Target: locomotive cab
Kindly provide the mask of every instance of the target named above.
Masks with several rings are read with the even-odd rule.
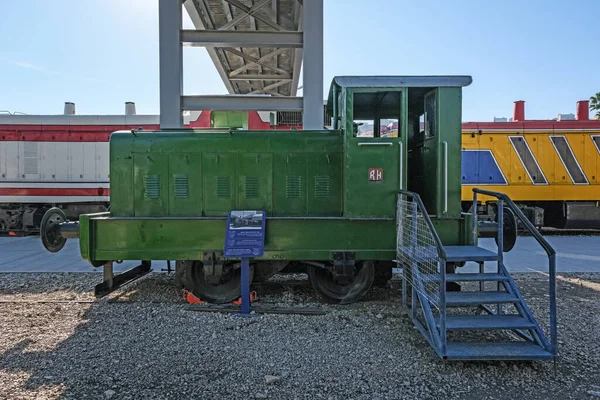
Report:
[[[388,218],[396,216],[396,202],[397,190],[407,190],[417,193],[421,196],[430,215],[440,218],[461,219],[460,169],[461,165],[461,115],[462,87],[471,83],[471,77],[454,77],[343,77],[335,78],[330,91],[328,106],[333,118],[333,129],[342,129],[344,141],[344,166],[346,173],[344,179],[344,215],[351,217]]]

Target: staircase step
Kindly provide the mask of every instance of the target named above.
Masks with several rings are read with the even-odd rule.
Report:
[[[502,291],[476,291],[472,292],[446,292],[446,306],[474,306],[482,304],[501,303],[516,303],[520,302],[519,297]]]
[[[477,246],[443,246],[446,253],[446,262],[462,262],[473,261],[477,262],[482,261],[498,261],[498,254],[494,252],[487,250]]]
[[[507,330],[522,329],[530,329],[535,327],[535,324],[529,321],[525,318],[518,315],[447,315],[446,320],[446,328],[449,330],[462,330],[473,329],[486,330],[503,329]],[[436,323],[439,327],[439,316],[436,320]]]
[[[446,274],[446,282],[456,282],[473,281],[477,282],[482,281],[507,281],[510,279],[508,277],[502,274],[494,273],[457,273],[453,274]],[[422,274],[421,277],[424,282],[439,282],[441,278],[440,274],[436,273],[437,274]]]
[[[502,274],[496,273],[457,273],[453,274],[446,274],[446,282],[474,281],[508,281],[509,279],[508,277]]]
[[[445,358],[449,360],[530,360],[553,359],[553,354],[547,351],[535,343],[527,342],[448,342]]]

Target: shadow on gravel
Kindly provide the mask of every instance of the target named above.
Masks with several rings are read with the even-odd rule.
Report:
[[[217,314],[188,312],[170,276],[152,275],[111,298],[90,304],[72,304],[57,306],[53,304],[0,304],[2,328],[0,349],[0,397],[38,398],[39,391],[46,387],[61,386],[60,399],[101,398],[107,399],[222,398],[269,398],[273,399],[312,398],[338,399],[429,398],[488,398],[512,400],[518,398],[588,398],[599,381],[599,291],[559,281],[559,305],[562,360],[557,364],[556,376],[552,363],[497,362],[493,363],[444,363],[438,359],[400,308],[398,291],[378,288],[364,301],[348,306],[325,306],[329,314],[319,317],[291,316],[269,316],[248,320]],[[275,302],[286,296],[295,301],[301,299],[318,304],[309,285],[276,285],[263,291],[264,300]],[[6,382],[23,371],[30,376],[16,389]],[[536,293],[537,283],[524,285],[523,294]],[[48,339],[57,332],[72,332],[65,338]],[[266,384],[265,375],[278,376],[278,383]],[[15,392],[2,393],[7,388]]]

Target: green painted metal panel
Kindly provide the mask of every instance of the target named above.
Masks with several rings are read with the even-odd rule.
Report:
[[[307,198],[308,216],[341,216],[342,212],[342,155],[337,153],[325,154],[311,154],[307,156],[308,194]]]
[[[288,216],[307,216],[307,158],[306,154],[290,153],[288,154],[274,154],[274,161],[275,168],[273,172],[274,182],[273,198],[275,215]]]
[[[137,153],[133,155],[134,173],[134,186],[126,190],[134,195],[134,208],[135,216],[163,216],[168,214],[168,159],[167,155],[160,153]]]
[[[114,218],[90,220],[90,229],[95,237],[90,256],[92,260],[109,259],[202,259],[202,251],[223,251],[226,219],[197,218],[125,219]],[[265,259],[292,259],[317,260],[332,259],[334,250],[343,250],[360,252],[378,253],[388,260],[395,258],[395,221],[351,221],[339,218],[326,220],[318,219],[268,219],[266,224]]]
[[[134,203],[130,190],[123,190],[126,188],[131,188],[134,186],[133,163],[133,156],[130,152],[129,146],[116,146],[111,140],[110,147],[110,155],[111,159],[110,166],[110,172],[111,188],[110,199],[111,209],[116,215],[127,216],[133,216],[135,212],[134,209]]]
[[[79,241],[80,253],[83,259],[90,261],[94,260],[92,253],[95,243],[91,243],[90,236],[90,224],[91,214],[82,214],[79,218]]]
[[[272,154],[266,153],[251,153],[247,154],[239,154],[239,161],[238,195],[237,208],[242,209],[252,209],[265,211],[268,215],[272,215],[272,182],[273,160]]]
[[[345,216],[350,217],[394,217],[396,213],[396,206],[397,192],[399,188],[399,152],[398,139],[370,139],[370,142],[391,143],[391,146],[359,146],[366,141],[361,138],[348,138],[344,170],[346,187],[345,194]],[[371,181],[369,176],[372,169],[381,170],[383,180],[377,181]]]
[[[210,153],[203,156],[204,185],[204,212],[206,216],[224,216],[230,211],[236,208],[237,187],[236,183],[238,167],[237,158],[237,154],[233,153]]]
[[[202,154],[194,153],[184,153],[182,154],[169,154],[169,192],[168,215],[175,216],[203,216],[202,165]]]

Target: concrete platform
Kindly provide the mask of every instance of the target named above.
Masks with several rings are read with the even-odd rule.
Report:
[[[79,244],[77,240],[68,240],[64,249],[58,253],[50,253],[45,250],[38,237],[0,237],[0,272],[86,272],[101,271],[101,269],[96,269],[81,259],[79,252]],[[557,249],[557,272],[600,272],[600,236],[548,236],[548,241]],[[528,272],[537,271],[546,272],[548,267],[545,253],[532,237],[520,237],[514,249],[504,255],[505,264],[511,272]],[[122,271],[138,265],[138,261],[126,261],[121,264],[115,264],[115,271]],[[492,251],[496,250],[494,239],[481,239],[480,246]],[[166,261],[153,261],[153,270],[157,272],[166,267]],[[477,264],[465,266],[460,272],[477,272]]]
[[[600,272],[600,236],[545,236],[549,243],[553,246],[557,253],[557,272]],[[532,272],[537,271],[548,272],[548,259],[545,252],[533,237],[519,237],[513,250],[504,254],[504,263],[510,272]],[[480,239],[479,245],[491,251],[498,251],[494,239]],[[466,267],[460,272],[477,272],[476,264]]]
[[[79,250],[79,241],[76,239],[68,239],[64,249],[57,253],[49,253],[44,249],[40,240],[38,237],[0,237],[0,272],[102,272],[102,268],[95,268],[81,258]],[[125,261],[121,264],[115,264],[114,268],[115,272],[120,272],[139,265],[139,261]],[[152,266],[154,272],[160,272],[161,268],[166,268],[166,261],[155,261]]]

